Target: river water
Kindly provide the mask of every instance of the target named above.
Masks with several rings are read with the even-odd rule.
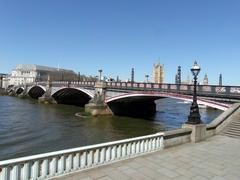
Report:
[[[53,105],[39,104],[36,100],[24,99],[6,96],[0,96],[0,160],[2,160],[30,155],[42,153],[76,147],[110,141],[133,137],[150,134],[165,130],[169,130],[179,128],[187,119],[189,112],[190,104],[185,104],[183,101],[166,98],[157,101],[157,111],[154,117],[149,120],[115,116],[95,117],[89,117],[85,118],[75,116],[75,113],[84,111],[84,109],[76,106],[55,104]],[[200,111],[203,123],[208,123],[211,121],[221,113],[221,111],[209,108],[200,109]]]

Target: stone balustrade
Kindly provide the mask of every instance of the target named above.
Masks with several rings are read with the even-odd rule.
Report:
[[[0,161],[0,180],[37,179],[45,179],[61,175],[72,172],[86,169],[94,167],[101,165],[110,163],[129,158],[135,157],[139,155],[148,153],[163,149],[164,145],[163,140],[163,133],[156,133],[156,134],[133,138],[94,145],[71,149],[48,153],[31,156],[9,160],[4,161]]]

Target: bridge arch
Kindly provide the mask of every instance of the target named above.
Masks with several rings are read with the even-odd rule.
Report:
[[[124,94],[112,97],[106,99],[106,102],[109,106],[112,111],[117,115],[133,115],[137,113],[138,113],[139,116],[146,114],[150,115],[154,113],[156,109],[156,105],[154,101],[158,99],[165,98],[171,98],[188,101],[192,101],[192,96],[176,94],[174,93],[159,93],[153,92],[155,93],[124,93]],[[224,111],[230,107],[230,105],[218,102],[203,99],[199,98],[197,103],[204,105]]]
[[[22,87],[20,87],[15,90],[15,91],[17,95],[21,94],[24,90],[24,88]]]
[[[52,93],[52,96],[57,103],[62,104],[69,104],[74,105],[83,106],[88,103],[91,98],[93,98],[93,94],[87,90],[86,89],[70,87],[65,87],[61,88]]]
[[[46,92],[46,88],[43,86],[39,85],[35,85],[35,86],[30,87],[27,93],[28,93],[29,96],[34,99],[38,99],[39,97],[44,96],[42,95]]]

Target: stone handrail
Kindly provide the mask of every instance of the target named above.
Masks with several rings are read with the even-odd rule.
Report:
[[[219,126],[228,118],[236,111],[240,108],[240,103],[236,103],[226,111],[224,112],[220,115],[213,121],[211,123],[207,125],[207,130],[210,130],[215,129]]]
[[[9,160],[0,161],[0,180],[37,179],[45,179],[76,171],[94,167],[105,164],[137,156],[141,154],[149,153],[164,148],[163,137],[164,133],[156,133],[156,134],[144,136],[133,138],[94,145],[82,147],[47,153]]]

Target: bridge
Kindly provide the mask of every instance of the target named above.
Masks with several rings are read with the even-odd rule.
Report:
[[[63,104],[69,104],[83,106],[90,112],[95,115],[100,114],[109,114],[132,116],[148,116],[154,113],[156,109],[155,100],[163,98],[172,98],[187,101],[192,101],[193,85],[179,84],[166,84],[127,82],[82,82],[78,81],[66,82],[61,81],[55,82],[48,81],[46,82],[38,82],[34,84],[28,84],[20,86],[16,86],[9,89],[9,93],[15,94],[19,96],[28,96],[34,99],[39,99],[47,102],[51,102]],[[236,102],[240,101],[240,86],[224,86],[202,85],[197,85],[198,103],[214,108],[219,109],[224,111],[232,105],[225,101]]]

